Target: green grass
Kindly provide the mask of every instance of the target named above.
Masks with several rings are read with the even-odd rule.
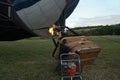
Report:
[[[50,39],[44,39],[34,38],[32,39],[26,39],[17,41],[9,42],[0,42],[0,80],[59,80],[60,77],[54,73],[55,68],[56,66],[56,62],[54,58],[52,58],[52,54],[54,47],[54,45]],[[83,70],[82,77],[83,75],[83,80],[119,80],[120,78],[120,36],[90,36],[89,39],[93,41],[98,45],[101,47],[101,52],[95,61],[95,63],[91,66],[87,68],[84,68]]]

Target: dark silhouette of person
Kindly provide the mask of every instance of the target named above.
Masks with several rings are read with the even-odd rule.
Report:
[[[60,47],[59,58],[60,61],[60,55],[66,53],[68,53],[69,55],[70,49],[67,45],[66,47],[67,40],[65,39],[63,39],[62,44],[61,42]],[[65,58],[67,58],[67,56],[63,56],[63,60]]]
[[[61,70],[60,65],[60,60],[65,59],[64,60],[68,58],[68,55],[63,55],[65,56],[60,57],[61,54],[70,54],[71,52],[70,53],[70,49],[67,45],[66,47],[67,40],[65,38],[64,40],[63,38],[62,43],[60,43],[60,47],[58,59],[59,59],[58,62],[56,69],[57,73],[60,74],[60,68]],[[61,59],[61,58],[62,58],[63,59]]]

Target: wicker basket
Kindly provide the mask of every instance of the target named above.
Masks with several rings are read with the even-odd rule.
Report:
[[[89,66],[90,65],[94,63],[94,61],[98,55],[100,51],[100,47],[99,47],[94,43],[91,41],[85,36],[77,36],[73,37],[66,37],[61,40],[62,41],[64,39],[68,40],[67,41],[67,47],[68,45],[71,49],[71,51],[75,52],[76,50],[79,54],[82,66],[83,67]],[[56,50],[54,55],[55,59],[58,59],[60,45],[59,44]]]

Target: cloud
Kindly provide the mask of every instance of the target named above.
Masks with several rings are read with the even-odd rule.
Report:
[[[68,20],[67,23],[68,26],[77,27],[91,26],[102,25],[107,25],[116,24],[120,23],[120,15],[111,15],[109,16],[104,16],[89,18],[77,18],[72,20]]]

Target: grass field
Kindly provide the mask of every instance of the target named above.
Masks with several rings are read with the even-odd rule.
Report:
[[[34,38],[32,39],[26,39],[17,41],[9,42],[0,42],[0,80],[59,80],[60,78],[59,76],[54,73],[56,65],[56,61],[52,57],[52,53],[54,48],[54,44],[53,44],[51,39],[44,39]],[[93,41],[98,45],[101,47],[101,52],[95,61],[95,63],[91,66],[87,68],[84,68],[83,70],[82,77],[83,75],[83,80],[120,80],[120,36],[90,36],[89,39]]]

